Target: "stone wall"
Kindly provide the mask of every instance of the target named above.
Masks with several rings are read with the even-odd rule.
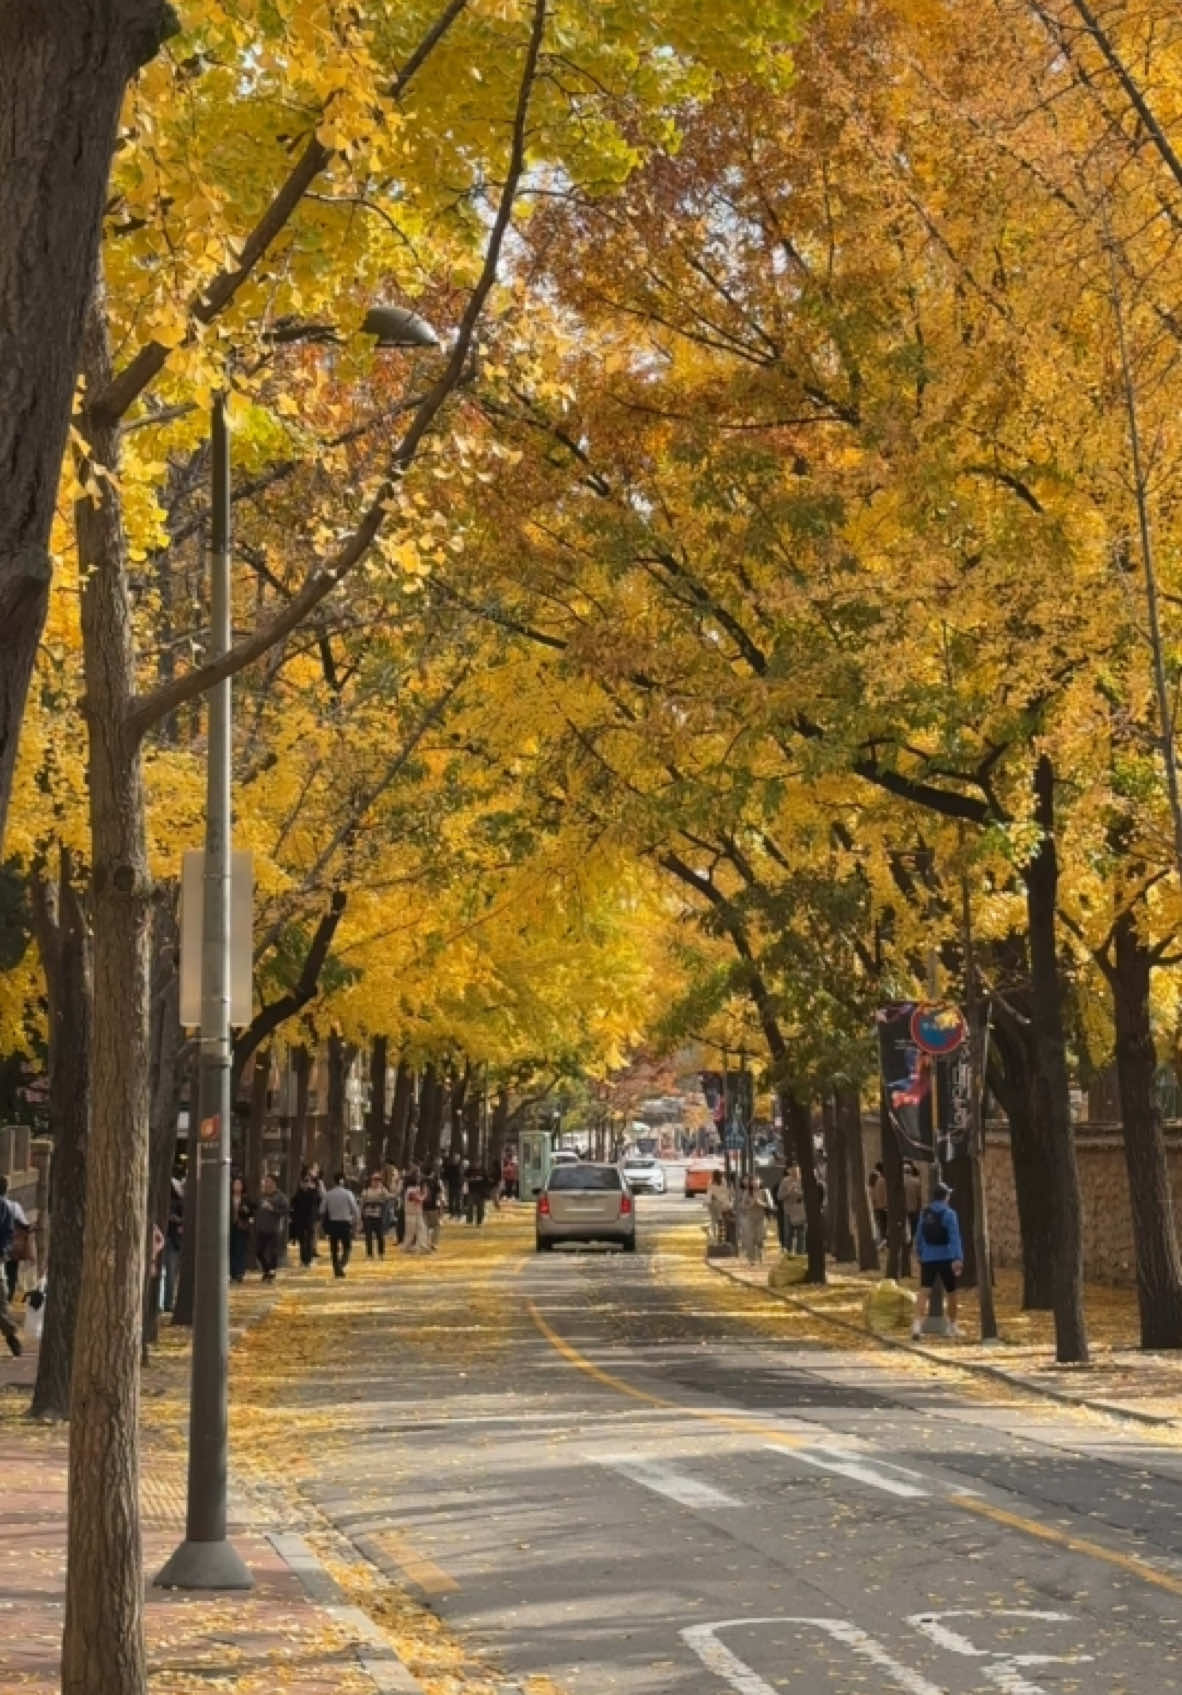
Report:
[[[1115,1124],[1084,1124],[1076,1126],[1076,1144],[1080,1178],[1086,1276],[1096,1281],[1130,1285],[1136,1278],[1127,1182],[1120,1128]],[[992,1243],[997,1266],[1021,1265],[1021,1246],[1008,1133],[1000,1126],[987,1133],[986,1180]],[[1182,1233],[1182,1124],[1170,1124],[1165,1131],[1177,1224]],[[864,1120],[864,1147],[868,1173],[878,1157],[879,1132],[877,1118]]]
[[[1118,1125],[1078,1125],[1076,1139],[1081,1194],[1086,1276],[1097,1281],[1123,1284],[1135,1281],[1135,1263],[1127,1180],[1121,1136]],[[990,1133],[987,1139],[986,1170],[991,1230],[998,1265],[1020,1264],[1020,1241],[1008,1136],[1001,1130]],[[1170,1125],[1165,1132],[1176,1220],[1182,1228],[1182,1126]]]

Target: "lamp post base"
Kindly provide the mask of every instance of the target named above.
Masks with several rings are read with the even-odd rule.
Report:
[[[187,1590],[248,1590],[254,1587],[254,1580],[242,1559],[229,1541],[224,1539],[219,1541],[200,1541],[186,1540],[179,1545],[153,1581],[156,1587]]]

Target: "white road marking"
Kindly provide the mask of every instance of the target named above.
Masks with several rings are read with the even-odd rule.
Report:
[[[1093,1656],[1088,1654],[1001,1653],[977,1647],[970,1639],[942,1621],[955,1618],[1000,1618],[1025,1619],[1055,1623],[1075,1622],[1072,1615],[1055,1611],[1023,1609],[992,1609],[985,1610],[957,1610],[911,1615],[906,1621],[939,1647],[964,1657],[989,1658],[993,1663],[983,1669],[984,1676],[1007,1695],[1048,1695],[1043,1687],[1024,1678],[1021,1668],[1052,1664],[1074,1664],[1093,1661]]]
[[[741,1502],[712,1485],[677,1471],[671,1466],[659,1461],[633,1457],[624,1458],[597,1455],[596,1463],[609,1466],[630,1480],[687,1507],[698,1509],[733,1509],[741,1507]]]
[[[773,1444],[765,1444],[768,1450],[790,1460],[796,1460],[839,1475],[901,1498],[918,1498],[927,1496],[928,1490],[919,1483],[912,1483],[886,1476],[874,1467],[880,1462],[869,1456],[861,1460],[848,1451],[819,1444],[806,1448],[787,1449]],[[904,1468],[891,1465],[890,1469],[902,1472],[904,1476],[918,1476],[918,1473],[907,1473]]]
[[[778,1691],[720,1641],[716,1633],[727,1629],[773,1624],[796,1624],[817,1629],[850,1648],[851,1652],[877,1666],[907,1695],[945,1695],[942,1691],[917,1672],[895,1660],[876,1640],[849,1621],[841,1619],[775,1616],[759,1618],[737,1618],[688,1627],[681,1632],[682,1637],[708,1669],[725,1681],[739,1695],[779,1695]]]

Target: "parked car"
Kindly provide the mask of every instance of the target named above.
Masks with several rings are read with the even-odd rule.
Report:
[[[635,1207],[629,1187],[616,1166],[586,1162],[560,1164],[552,1169],[545,1189],[539,1194],[536,1204],[536,1249],[540,1252],[552,1249],[557,1242],[601,1241],[618,1243],[627,1253],[636,1248]]]
[[[709,1187],[715,1172],[723,1173],[725,1168],[722,1160],[712,1159],[694,1159],[688,1164],[685,1171],[684,1192],[685,1198],[704,1195]]]
[[[645,1192],[664,1194],[666,1190],[665,1172],[659,1160],[652,1156],[638,1153],[626,1156],[621,1163],[621,1169],[626,1182],[633,1193]]]

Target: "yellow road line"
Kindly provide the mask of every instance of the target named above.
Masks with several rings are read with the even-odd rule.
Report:
[[[546,1340],[567,1362],[596,1381],[619,1394],[658,1408],[672,1411],[744,1434],[757,1436],[761,1440],[790,1450],[807,1445],[806,1439],[786,1434],[774,1426],[731,1414],[693,1407],[662,1397],[613,1375],[596,1365],[551,1327],[532,1300],[528,1302],[528,1310],[535,1325]]]
[[[417,1588],[427,1595],[437,1596],[458,1592],[459,1585],[446,1570],[416,1548],[409,1538],[401,1531],[390,1529],[378,1533],[374,1540]]]
[[[571,1365],[613,1391],[646,1404],[761,1438],[787,1449],[809,1446],[807,1439],[787,1435],[772,1426],[729,1414],[685,1406],[629,1383],[594,1364],[549,1325],[532,1300],[527,1305],[533,1322],[546,1341]],[[1134,1556],[995,1506],[974,1496],[953,1493],[946,1498],[958,1508],[1024,1534],[1111,1565],[1144,1582],[1182,1596],[1182,1579]]]
[[[953,1504],[966,1511],[1038,1539],[1111,1565],[1142,1581],[1177,1595],[1182,1595],[1182,1578],[1160,1569],[1137,1557],[995,1506],[978,1498],[954,1494],[950,1498]]]

